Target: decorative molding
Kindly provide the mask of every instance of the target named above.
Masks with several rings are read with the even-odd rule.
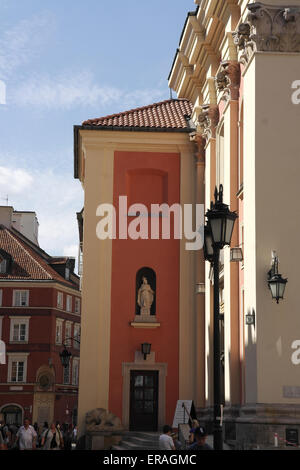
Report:
[[[190,134],[190,140],[196,144],[196,148],[197,150],[195,155],[197,164],[205,164],[205,153],[206,141],[205,137],[197,132]]]
[[[134,322],[136,321],[132,322],[131,321],[130,325],[135,328],[144,329],[152,329],[160,327],[160,323],[158,322]]]
[[[244,65],[249,61],[254,52],[281,52],[290,53],[300,52],[300,7],[294,6],[289,7],[285,6],[268,5],[258,2],[247,5],[249,12],[245,23],[241,23],[233,34],[235,44],[236,44],[241,52],[240,60]]]
[[[235,61],[223,61],[221,64],[221,70],[217,75],[215,79],[217,88],[219,92],[224,92],[222,99],[226,100],[233,100],[237,101],[239,98],[239,92],[241,77],[241,73],[240,64]]]
[[[218,106],[214,105],[205,104],[201,106],[201,112],[198,117],[198,121],[200,128],[202,136],[208,141],[212,138],[216,138],[216,130],[219,120],[219,110]]]

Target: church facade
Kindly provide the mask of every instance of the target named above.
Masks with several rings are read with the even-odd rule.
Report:
[[[128,430],[159,430],[164,423],[171,424],[177,400],[193,400],[200,419],[208,424],[212,421],[213,397],[213,288],[210,263],[204,261],[203,250],[187,250],[185,237],[144,239],[147,218],[149,228],[159,218],[161,226],[166,218],[152,211],[151,204],[167,205],[204,204],[206,211],[210,206],[216,186],[223,185],[224,202],[239,215],[233,233],[231,246],[222,250],[220,269],[220,330],[222,354],[222,399],[224,406],[224,439],[235,442],[238,448],[274,445],[275,435],[279,446],[299,445],[300,422],[299,339],[297,247],[300,219],[298,206],[300,94],[299,66],[300,52],[300,5],[298,0],[291,5],[288,0],[269,0],[268,4],[243,0],[195,0],[196,10],[188,13],[169,75],[169,85],[179,98],[123,113],[88,121],[75,128],[75,177],[80,179],[86,193],[83,217],[83,305],[81,359],[79,405],[79,425],[83,426],[85,413],[92,408],[105,408],[117,415]],[[288,281],[284,298],[277,303],[272,298],[268,282],[269,273],[279,266],[280,272]],[[100,220],[105,214],[104,203],[117,209],[107,220],[109,237],[105,238]],[[125,238],[131,230],[140,230],[141,236]],[[139,224],[134,221],[138,214]]]
[[[223,344],[224,437],[237,443],[240,448],[273,446],[276,439],[279,446],[299,445],[300,417],[298,327],[299,323],[297,273],[298,253],[291,248],[297,246],[300,217],[296,201],[299,173],[299,140],[297,136],[300,119],[299,93],[300,27],[300,1],[270,0],[266,3],[243,0],[195,0],[196,9],[188,14],[169,76],[169,86],[177,92],[178,97],[189,99],[193,106],[192,119],[196,126],[195,137],[205,164],[205,204],[208,209],[216,186],[223,185],[225,203],[238,213],[239,218],[234,229],[231,248],[224,248],[220,272],[220,299],[223,318],[220,322],[220,332]],[[212,283],[209,275],[211,266],[206,262],[205,313],[205,354],[208,359],[205,375],[205,406],[201,414],[205,420],[213,403],[212,359],[213,355],[212,330]],[[288,278],[284,298],[276,302],[272,298],[268,283],[269,275],[277,268],[284,279]]]
[[[197,273],[195,252],[186,250],[187,239],[173,236],[178,226],[172,207],[181,207],[204,203],[203,183],[197,188],[196,147],[189,137],[190,130],[188,118],[191,114],[191,106],[188,100],[169,100],[113,116],[86,121],[75,129],[75,175],[82,183],[85,193],[83,220],[83,278],[82,285],[84,318],[82,323],[81,356],[85,365],[80,371],[79,424],[83,423],[85,414],[91,408],[105,408],[119,417],[127,430],[158,431],[167,421],[172,425],[177,399],[196,400],[200,406],[204,397],[204,359],[196,354],[196,345],[201,346],[200,322],[204,315],[204,295],[195,296],[198,281],[204,283],[204,263],[203,258]],[[112,237],[100,231],[109,204],[114,208]],[[142,346],[152,345],[148,355],[143,353]],[[164,228],[170,232],[170,237],[161,235]],[[201,304],[202,318],[195,315]],[[199,173],[205,168],[200,164]],[[198,376],[201,369],[203,377]]]

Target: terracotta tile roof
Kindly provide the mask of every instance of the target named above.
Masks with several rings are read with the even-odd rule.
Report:
[[[68,281],[56,272],[48,263],[52,262],[53,258],[38,247],[34,250],[30,241],[26,242],[26,238],[22,236],[19,236],[17,231],[13,229],[8,229],[0,224],[0,248],[11,255],[13,263],[9,273],[0,274],[0,280],[40,280],[57,281],[65,284],[71,287],[75,287],[74,283]]]
[[[83,126],[96,126],[100,128],[116,127],[119,128],[126,128],[179,129],[188,129],[189,127],[186,117],[190,117],[193,109],[192,105],[187,99],[171,99],[168,100],[123,112],[94,119],[90,119],[82,123]]]

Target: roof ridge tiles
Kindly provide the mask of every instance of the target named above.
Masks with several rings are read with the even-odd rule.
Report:
[[[24,250],[34,263],[38,265],[40,269],[42,269],[47,277],[50,279],[52,279],[51,275],[47,272],[45,268],[36,260],[24,245],[18,240],[17,236],[12,234],[9,229],[6,228],[5,230],[11,238],[13,238],[15,241],[20,247],[20,248]]]
[[[82,123],[83,126],[89,126],[93,125],[101,127],[106,127],[110,126],[114,127],[146,127],[169,128],[186,128],[187,124],[183,120],[185,115],[184,112],[187,111],[186,104],[190,109],[190,114],[192,110],[192,106],[189,100],[182,98],[173,98],[144,106],[97,118],[89,119]]]

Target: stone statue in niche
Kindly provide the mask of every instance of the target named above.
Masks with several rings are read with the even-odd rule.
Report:
[[[150,315],[150,312],[154,297],[155,292],[152,289],[146,277],[143,277],[141,286],[138,291],[138,294],[137,301],[140,308],[140,314],[143,315]]]

